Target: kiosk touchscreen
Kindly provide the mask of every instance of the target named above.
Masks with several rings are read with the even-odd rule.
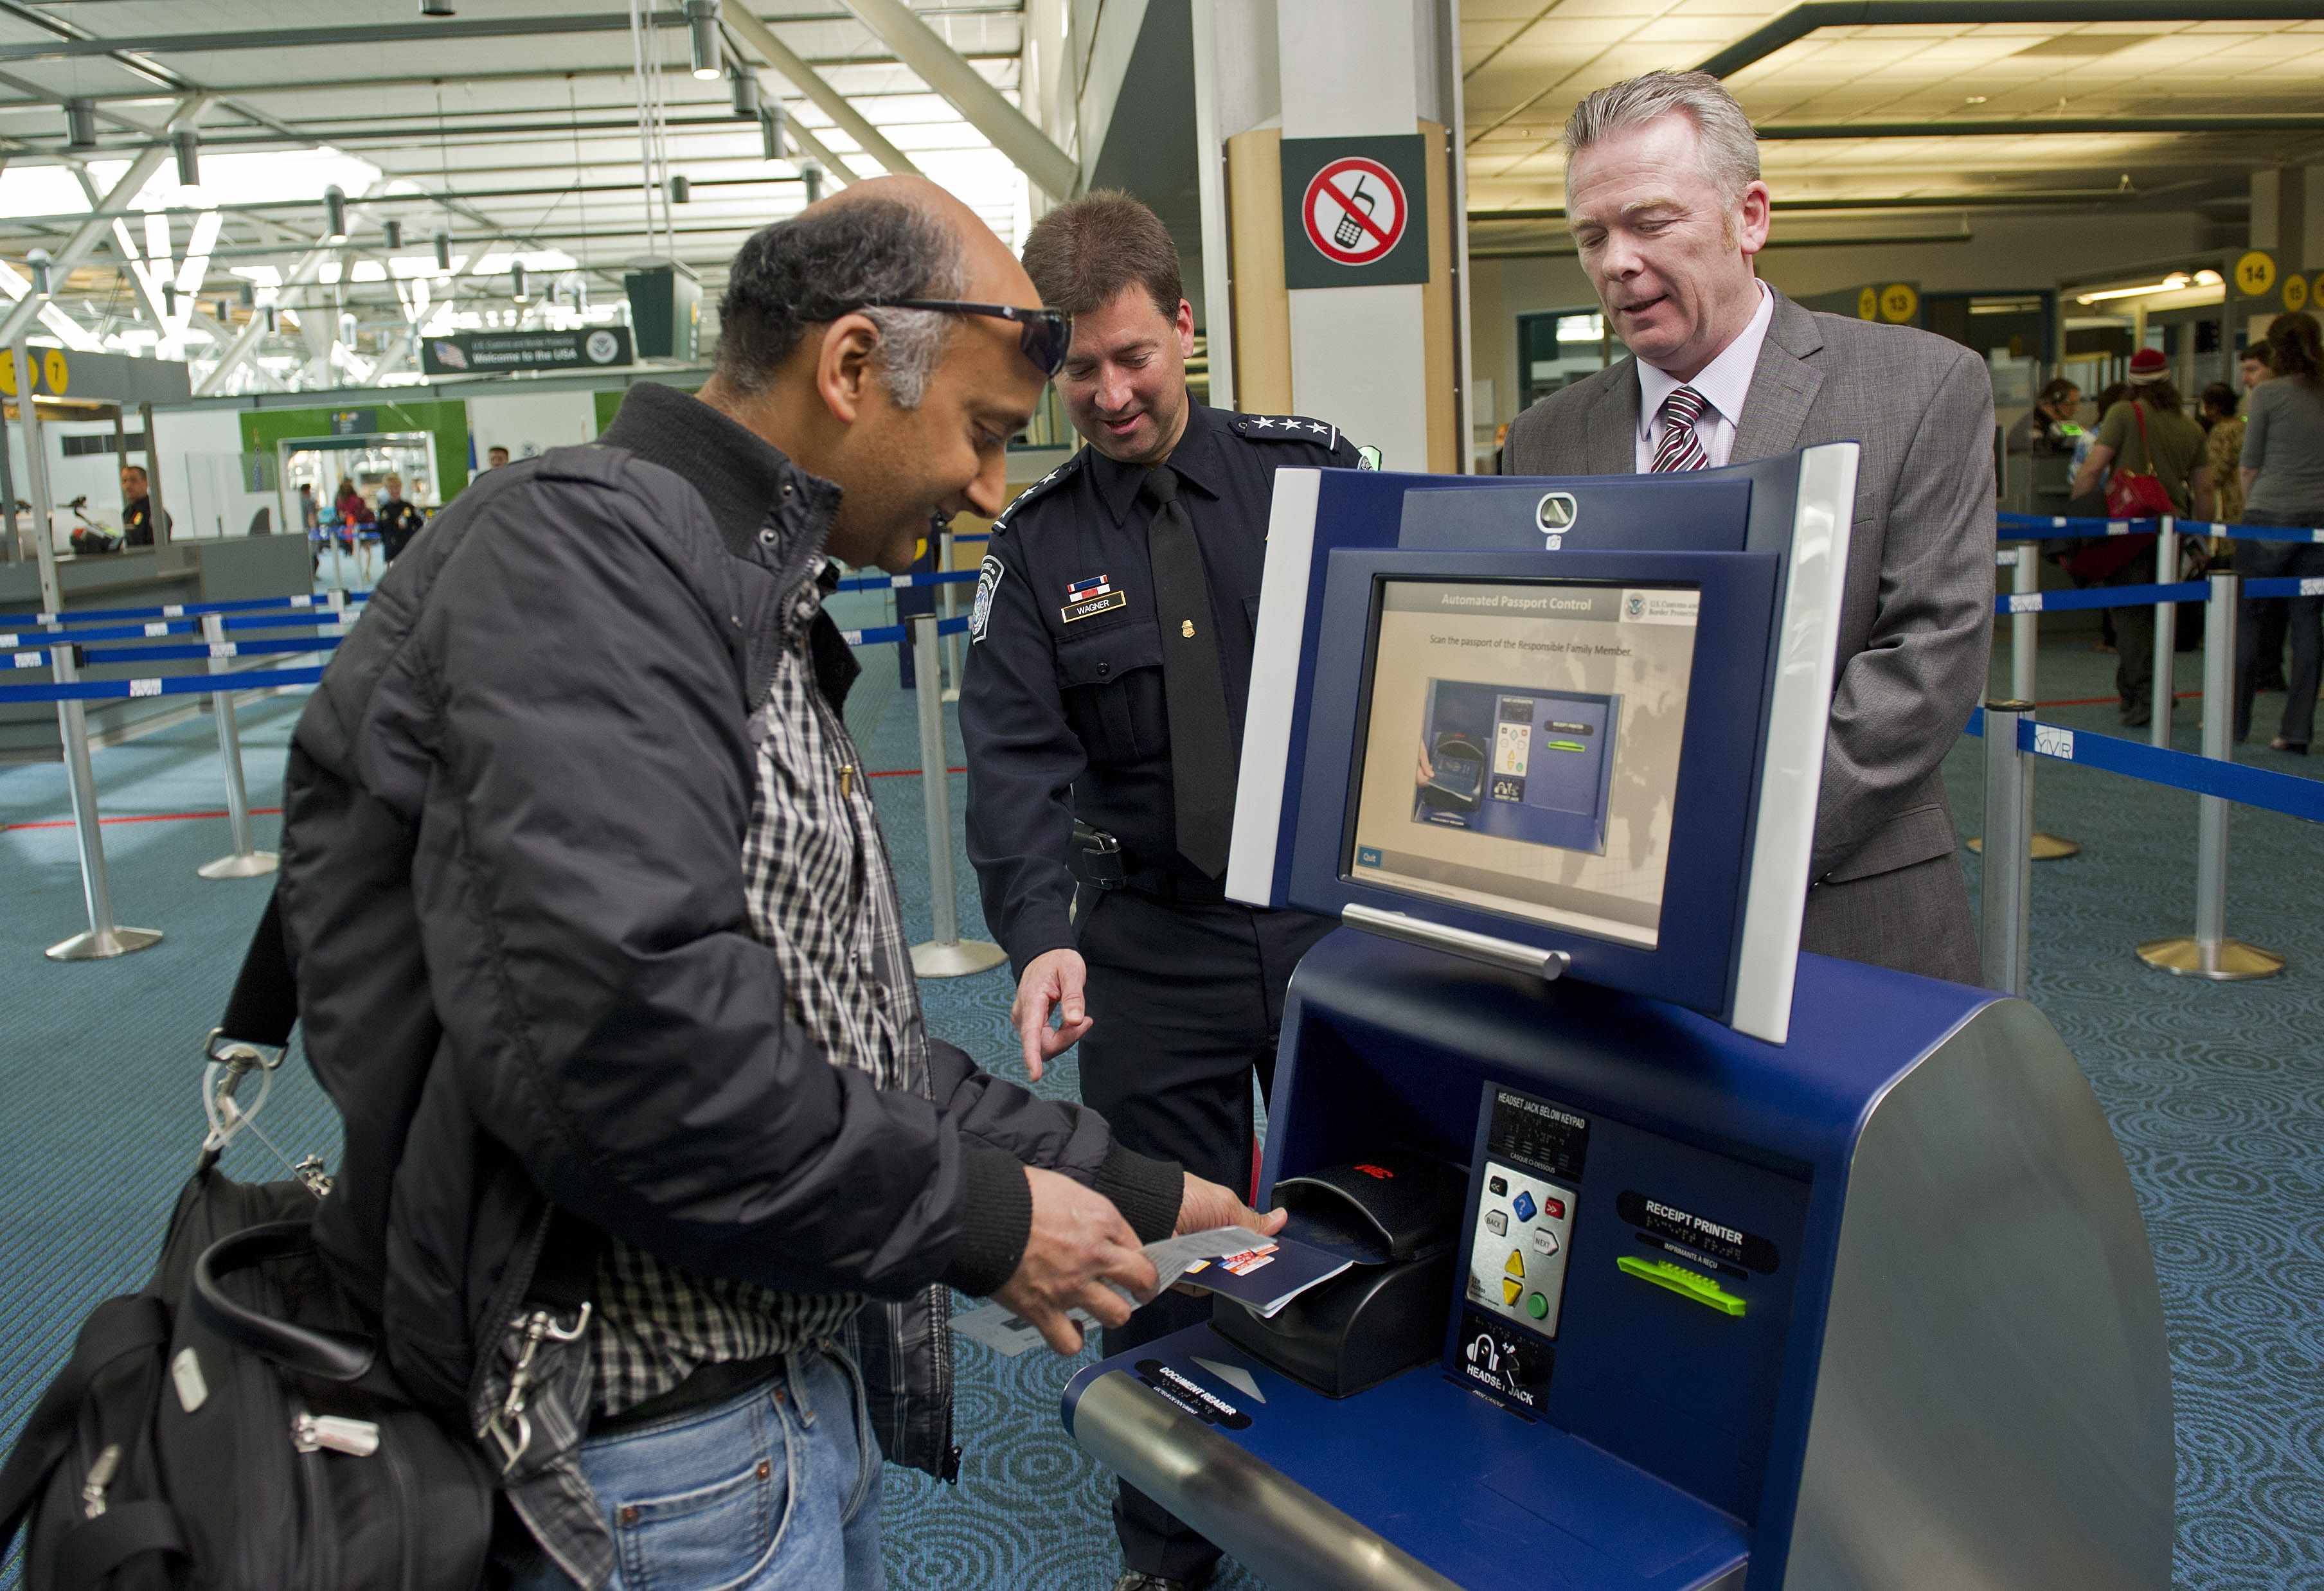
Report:
[[[1651,948],[1656,941],[1701,593],[1695,587],[1623,587],[1573,583],[1397,581],[1382,584],[1354,834],[1354,869],[1382,885],[1459,900]]]
[[[2169,1586],[2174,1475],[2167,1343],[2147,1238],[2121,1157],[2085,1077],[2042,1015],[2021,999],[1797,952],[1853,490],[1853,448],[1837,447],[1679,482],[1470,482],[1337,472],[1279,479],[1258,642],[1266,677],[1294,682],[1271,728],[1254,694],[1229,881],[1247,897],[1341,918],[1295,971],[1282,1023],[1259,1191],[1302,1220],[1367,1232],[1363,1258],[1267,1318],[1222,1299],[1212,1320],[1082,1369],[1065,1392],[1064,1418],[1078,1443],[1280,1590],[1896,1591]]]

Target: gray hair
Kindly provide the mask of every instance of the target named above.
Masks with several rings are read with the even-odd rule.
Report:
[[[864,308],[872,300],[919,298],[958,299],[967,289],[967,269],[958,238],[941,224],[915,207],[879,198],[837,203],[763,228],[746,242],[733,262],[722,307],[717,370],[739,391],[761,391],[809,326],[859,309],[880,329],[875,365],[898,407],[909,410],[920,404],[952,327],[951,317],[942,312]]]
[[[1656,70],[1600,88],[1587,96],[1571,113],[1564,130],[1566,168],[1584,150],[1611,133],[1642,126],[1673,112],[1685,115],[1698,130],[1700,152],[1705,174],[1729,201],[1738,199],[1749,184],[1761,179],[1757,136],[1747,115],[1720,80],[1704,72]]]

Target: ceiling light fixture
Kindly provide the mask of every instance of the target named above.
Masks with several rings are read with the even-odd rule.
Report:
[[[770,102],[762,108],[760,116],[762,137],[762,157],[770,163],[785,160],[783,115],[779,100]]]
[[[447,273],[451,271],[450,241],[448,233],[439,230],[433,235],[436,264],[438,271]]]
[[[67,99],[63,106],[67,127],[67,144],[69,151],[82,152],[95,149],[97,143],[93,100],[75,97]]]
[[[520,262],[512,262],[511,271],[513,300],[520,304],[527,303],[529,299],[525,266]]]
[[[813,163],[809,163],[802,167],[801,171],[807,204],[812,205],[819,201],[825,174],[822,166]]]
[[[53,295],[52,267],[51,256],[46,250],[36,249],[28,253],[27,262],[30,271],[33,296],[40,300],[51,300]]]
[[[689,33],[692,75],[698,79],[710,80],[721,75],[721,48],[718,25],[719,0],[685,0],[684,14]]]
[[[673,206],[690,202],[690,181],[685,175],[674,175],[669,178],[668,188],[669,200]]]
[[[431,18],[448,18],[456,14],[451,0],[420,0],[419,11],[421,16]]]
[[[385,248],[390,251],[400,249],[402,242],[402,228],[400,219],[389,218],[383,222],[383,236]]]
[[[2077,296],[2076,303],[2086,306],[2098,302],[2151,294],[2181,290],[2193,285],[2216,285],[2216,272],[2204,272],[2214,276],[2215,283],[2202,283],[2184,271],[2174,271],[2157,282],[2098,290]]]
[[[335,185],[327,189],[324,196],[327,210],[326,242],[332,244],[346,243],[347,236],[346,196],[343,189]]]
[[[199,186],[198,161],[198,140],[196,132],[189,127],[174,132],[171,136],[178,179],[181,186]]]
[[[739,60],[733,64],[731,81],[733,112],[738,119],[752,119],[761,115],[761,85],[754,71],[747,70]]]

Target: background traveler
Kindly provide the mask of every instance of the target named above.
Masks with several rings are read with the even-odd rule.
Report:
[[[2158,349],[2140,349],[2131,359],[2127,396],[2105,413],[2074,483],[2074,496],[2089,493],[2110,471],[2154,476],[2175,513],[2206,520],[2213,518],[2209,473],[2205,459],[2202,429],[2184,413],[2182,399],[2169,377],[2169,362]],[[2120,721],[2125,727],[2144,727],[2151,722],[2155,676],[2153,611],[2150,605],[2112,610],[2117,657],[2116,676]],[[2083,583],[2113,585],[2153,584],[2154,535],[2094,538],[2075,559],[2072,570]],[[2160,676],[2166,691],[2172,674],[2166,659]],[[2110,497],[2119,483],[2109,482]]]
[[[2300,312],[2277,316],[2269,329],[2271,380],[2251,391],[2241,461],[2241,481],[2246,495],[2243,521],[2254,525],[2324,527],[2324,354],[2315,315]],[[2269,607],[2282,611],[2291,658],[2281,724],[2270,745],[2276,750],[2305,756],[2311,740],[2319,686],[2319,614],[2324,614],[2324,598],[2301,596],[2242,603],[2236,714],[2236,739],[2248,738],[2259,667],[2269,656],[2258,618]],[[2239,541],[2237,565],[2247,577],[2324,576],[2324,547],[2310,542]]]

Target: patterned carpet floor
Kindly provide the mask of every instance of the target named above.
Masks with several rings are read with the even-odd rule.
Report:
[[[2033,995],[2080,1058],[2123,1145],[2153,1241],[2172,1340],[2179,1451],[2178,1586],[2195,1591],[2302,1591],[2324,1584],[2324,915],[2317,908],[2324,832],[2285,818],[2239,811],[2235,823],[2231,929],[2291,958],[2286,975],[2260,984],[2211,985],[2173,979],[2135,961],[2133,943],[2191,928],[2194,798],[2045,760],[2036,802],[2041,826],[2083,841],[2082,855],[2035,869]],[[112,963],[54,965],[39,952],[83,924],[72,832],[64,786],[57,767],[0,768],[0,858],[9,909],[0,919],[0,994],[10,1015],[0,1061],[0,1441],[12,1436],[94,1301],[140,1283],[198,1136],[198,1052],[267,891],[264,881],[203,882],[193,869],[227,849],[223,821],[178,818],[220,805],[213,731],[199,719],[96,757],[119,918],[167,932],[161,947]],[[1088,1591],[1110,1586],[1116,1568],[1102,1476],[1062,1432],[1056,1397],[1079,1364],[1037,1351],[1010,1361],[963,1342],[958,1429],[967,1451],[956,1489],[891,1469],[885,1497],[891,1584],[900,1590]],[[1000,972],[923,986],[931,1025],[1004,1074],[1022,1076],[1006,1019],[1010,984]],[[885,648],[874,654],[849,713],[873,769],[917,770],[914,713]],[[2062,637],[2043,650],[2043,695],[2053,722],[2112,731],[2110,661]],[[918,782],[906,771],[875,783],[914,933],[927,933],[929,879]],[[296,1064],[285,1069],[260,1125],[290,1154],[337,1152],[337,1129],[327,1102]],[[242,718],[254,805],[273,806],[296,701],[247,706]],[[1978,829],[1982,746],[1964,740],[1945,770],[1962,832]],[[971,878],[955,857],[955,889],[964,933],[984,932]],[[265,1148],[242,1141],[228,1168],[254,1179],[275,1173]],[[1070,1054],[1038,1086],[1070,1098],[1077,1083]],[[855,597],[843,622],[878,622],[874,601]],[[2249,760],[2303,774],[2307,765],[2260,750]],[[1229,1566],[1225,1591],[1254,1591],[1258,1582]],[[2196,662],[2183,658],[2180,688],[2194,688]],[[965,792],[950,779],[955,832]],[[2195,749],[2191,707],[2178,744]]]

